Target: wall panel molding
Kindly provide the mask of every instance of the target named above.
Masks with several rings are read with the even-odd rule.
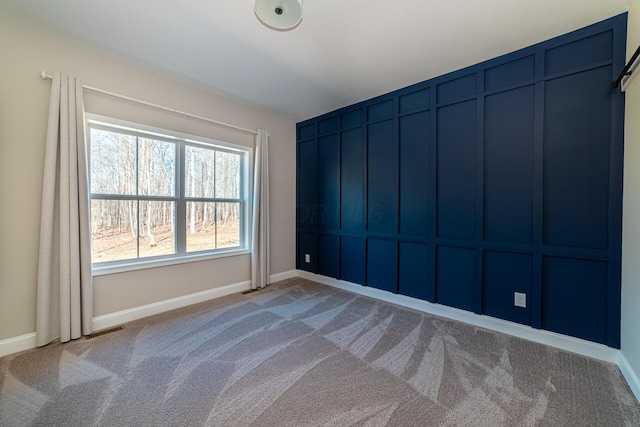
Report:
[[[620,347],[620,290],[622,166],[624,98],[621,92],[608,87],[615,71],[623,67],[627,16],[623,14],[539,44],[298,123],[298,269],[328,275],[334,278],[399,293],[588,340],[616,348]],[[340,211],[340,223],[319,221],[324,212]],[[515,307],[514,292],[526,294],[526,307]]]

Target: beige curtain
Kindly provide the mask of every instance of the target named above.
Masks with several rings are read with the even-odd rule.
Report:
[[[36,325],[37,345],[41,346],[59,338],[62,343],[90,333],[92,317],[92,283],[90,253],[88,183],[84,125],[83,94],[82,86],[78,79],[55,72],[52,81],[47,132],[43,184],[38,272]]]
[[[270,280],[270,262],[269,245],[270,241],[269,228],[269,168],[268,145],[269,134],[263,130],[258,130],[255,147],[254,170],[254,190],[252,224],[252,245],[251,262],[252,268],[251,281],[252,289],[263,288],[269,284]]]

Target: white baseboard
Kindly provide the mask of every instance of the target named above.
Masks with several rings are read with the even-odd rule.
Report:
[[[272,274],[270,277],[270,283],[274,283],[283,280],[295,277],[297,277],[297,270],[288,270],[290,271],[280,272],[282,273]]]
[[[26,350],[28,350],[36,347],[36,332],[27,334],[3,340],[0,341],[0,357]]]
[[[556,333],[536,329],[523,325],[442,305],[377,289],[298,270],[298,276],[324,284],[416,310],[462,322],[551,346],[615,364],[619,362],[619,350],[588,341]]]
[[[638,402],[640,402],[640,379],[628,362],[626,358],[621,351],[619,355],[618,365],[623,375],[627,381]]]
[[[93,330],[95,331],[119,325],[128,322],[193,304],[206,301],[250,289],[252,284],[249,280],[241,282],[207,290],[174,298],[105,315],[94,317],[92,323]]]
[[[96,317],[92,318],[92,327],[94,331],[97,331],[156,314],[217,298],[250,289],[252,284],[249,280],[237,283],[154,303]],[[26,350],[36,348],[36,332],[20,336],[7,339],[0,341],[0,357]],[[283,272],[274,274],[269,277],[272,283],[297,276],[297,270],[290,270]]]

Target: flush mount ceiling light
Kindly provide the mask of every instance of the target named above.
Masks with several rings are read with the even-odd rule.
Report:
[[[296,27],[302,19],[302,0],[256,0],[254,10],[257,17],[264,25],[276,30],[290,30]]]

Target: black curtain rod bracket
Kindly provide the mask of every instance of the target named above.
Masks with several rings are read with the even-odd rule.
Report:
[[[620,74],[617,79],[611,82],[610,87],[615,90],[620,84],[624,77],[633,74],[630,70],[632,66],[640,55],[640,45],[633,55]]]

